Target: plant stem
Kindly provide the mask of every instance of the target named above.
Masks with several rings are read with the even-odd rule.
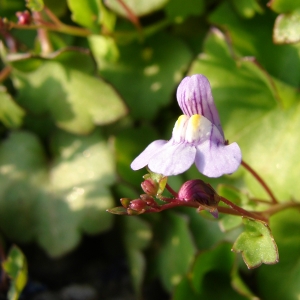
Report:
[[[134,24],[138,31],[141,31],[141,26],[140,22],[138,18],[134,13],[123,0],[117,0],[121,6],[122,6],[126,13],[129,20]]]
[[[35,30],[42,28],[67,34],[72,35],[78,36],[85,37],[89,36],[91,34],[90,30],[83,28],[73,26],[65,25],[67,24],[63,24],[60,26],[56,26],[58,25],[48,23],[47,25],[42,24],[38,25],[22,25],[11,22],[10,23],[10,28],[20,29]]]
[[[280,203],[273,205],[268,209],[262,212],[265,215],[269,217],[275,214],[280,211],[285,210],[283,209],[294,208],[299,208],[300,210],[300,203],[294,202],[295,201],[291,201],[289,202]]]
[[[178,193],[173,190],[169,184],[166,184],[166,188],[172,195],[173,196],[176,198],[178,197]]]
[[[257,172],[250,167],[246,162],[242,160],[241,165],[252,174],[255,178],[262,186],[270,197],[273,204],[279,203],[278,202],[276,198],[272,192],[271,190],[263,179],[259,176]]]
[[[265,222],[268,222],[268,220],[259,213],[251,212],[247,211],[240,207],[236,205],[227,199],[223,197],[220,196],[220,200],[230,207],[240,215],[243,216],[248,217],[254,219],[258,219]],[[221,212],[221,209],[220,211],[218,206],[218,210]]]
[[[2,82],[10,75],[12,68],[11,66],[5,66],[0,72],[0,82]]]

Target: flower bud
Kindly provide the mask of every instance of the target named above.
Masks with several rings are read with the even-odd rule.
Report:
[[[141,186],[144,192],[149,195],[154,196],[158,193],[157,192],[158,187],[156,183],[155,183],[153,179],[149,178],[150,179],[147,179],[141,183]]]
[[[124,208],[128,208],[131,201],[129,198],[121,198],[120,201],[122,205]]]
[[[210,185],[205,183],[201,180],[199,179],[195,179],[197,180],[190,180],[184,183],[181,187],[178,193],[178,197],[179,199],[187,202],[191,201],[195,201],[199,202],[200,205],[203,206],[208,209],[211,214],[215,217],[218,217],[218,213],[217,206],[220,200],[219,196]]]
[[[155,201],[152,196],[145,194],[141,194],[140,197],[141,200],[145,201],[147,205],[153,207],[151,206],[155,206],[158,204]]]
[[[17,12],[16,15],[18,19],[18,24],[21,25],[29,25],[31,22],[31,16],[29,12],[30,11],[25,11],[23,12]]]
[[[144,212],[145,210],[145,208],[147,204],[146,202],[140,199],[135,199],[137,200],[132,200],[129,205],[129,208],[132,210],[140,212]]]

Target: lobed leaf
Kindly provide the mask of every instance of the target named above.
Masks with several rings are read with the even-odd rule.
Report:
[[[0,193],[1,197],[0,206],[0,224],[3,231],[13,240],[25,242],[35,240],[43,247],[48,254],[54,257],[60,256],[73,249],[80,241],[82,233],[94,234],[107,230],[112,226],[113,216],[105,211],[108,207],[113,207],[113,200],[108,187],[115,181],[114,166],[111,152],[102,136],[96,130],[92,135],[81,137],[58,131],[52,140],[52,151],[54,159],[49,170],[45,157],[44,150],[39,141],[32,133],[19,131],[12,134],[0,145]]]
[[[243,221],[245,228],[244,232],[240,234],[240,235],[235,242],[231,250],[237,253],[241,253],[245,263],[249,269],[255,268],[263,264],[274,264],[278,263],[279,259],[278,249],[275,241],[267,224],[261,221],[244,218]]]
[[[15,72],[15,81],[19,88],[19,93],[17,99],[18,103],[32,112],[40,115],[48,112],[57,126],[70,132],[82,134],[91,132],[94,128],[95,124],[100,125],[108,124],[117,120],[126,114],[126,109],[121,99],[114,89],[100,78],[96,78],[86,73],[73,68],[61,63],[52,61],[45,61],[39,68],[32,72],[27,73],[23,72]]]

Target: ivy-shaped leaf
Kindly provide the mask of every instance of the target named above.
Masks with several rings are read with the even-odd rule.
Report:
[[[39,68],[31,72],[20,72],[15,69],[14,76],[15,82],[19,89],[19,93],[17,99],[18,103],[34,113],[40,115],[48,112],[57,126],[68,131],[81,134],[88,133],[97,125],[101,125],[108,124],[117,120],[126,114],[126,108],[117,92],[106,82],[89,74],[85,71],[79,70],[78,67],[70,67],[69,62],[45,61]],[[74,60],[77,57],[72,56]]]
[[[11,278],[10,287],[8,293],[8,300],[18,300],[21,293],[27,282],[27,265],[26,258],[20,249],[16,246],[12,246],[5,261],[2,262],[2,266],[5,273]]]
[[[34,240],[47,251],[49,255],[56,257],[62,255],[71,250],[80,243],[81,233],[94,234],[108,230],[112,226],[113,216],[104,210],[113,206],[113,199],[108,187],[114,182],[115,178],[113,158],[106,141],[97,130],[90,136],[77,136],[60,131],[52,136],[51,151],[52,159],[50,168],[40,141],[30,132],[18,131],[9,135],[0,146],[0,225],[5,234],[15,241],[28,242]]]
[[[245,228],[244,232],[240,234],[240,235],[235,242],[231,250],[237,253],[241,253],[245,263],[249,269],[255,268],[263,264],[274,264],[278,263],[279,259],[278,249],[275,241],[267,224],[261,221],[244,218],[243,221]]]

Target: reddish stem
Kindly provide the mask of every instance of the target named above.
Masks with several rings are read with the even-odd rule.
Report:
[[[166,188],[172,195],[173,196],[176,198],[178,197],[178,193],[171,188],[169,184],[166,184]]]
[[[129,20],[134,24],[139,31],[141,31],[141,26],[140,22],[138,18],[132,11],[128,6],[123,0],[118,0],[119,3],[123,8],[125,10]]]
[[[7,66],[3,68],[0,72],[0,82],[4,81],[10,74],[12,69],[12,67],[11,66]]]
[[[270,197],[272,201],[272,203],[277,204],[275,203],[279,203],[278,202],[276,198],[269,187],[268,186],[263,179],[259,176],[257,172],[250,167],[246,162],[242,160],[241,165],[252,174],[255,178],[262,186]]]
[[[265,222],[269,222],[268,221],[265,217],[261,216],[261,214],[247,211],[240,207],[236,205],[227,199],[223,197],[220,196],[220,200],[230,207],[240,215],[243,216],[248,217],[254,219],[258,219]],[[219,209],[221,207],[218,207],[218,211]]]

